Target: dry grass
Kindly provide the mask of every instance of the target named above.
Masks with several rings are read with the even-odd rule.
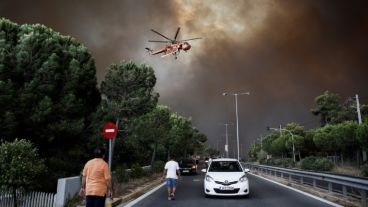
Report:
[[[346,175],[355,176],[363,176],[360,169],[356,167],[352,166],[335,166],[332,170],[331,172],[333,173],[337,173]]]

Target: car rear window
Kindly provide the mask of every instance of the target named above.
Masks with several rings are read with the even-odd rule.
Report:
[[[213,161],[210,165],[209,172],[242,172],[242,169],[238,162],[234,161]]]

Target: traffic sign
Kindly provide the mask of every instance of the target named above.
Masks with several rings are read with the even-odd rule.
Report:
[[[113,123],[111,122],[109,122],[105,124],[103,128],[103,136],[107,139],[112,139],[116,136],[118,131],[117,126]]]

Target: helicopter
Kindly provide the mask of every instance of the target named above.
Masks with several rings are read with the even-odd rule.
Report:
[[[145,48],[148,52],[150,55],[154,55],[163,53],[164,54],[160,57],[165,57],[171,54],[173,55],[176,60],[181,50],[185,51],[186,53],[191,47],[191,45],[187,42],[192,40],[203,39],[200,37],[182,40],[177,40],[178,35],[180,31],[180,27],[179,26],[174,37],[174,39],[169,38],[153,29],[151,29],[151,31],[157,34],[166,39],[167,40],[148,40],[148,42],[165,43],[169,43],[169,44],[162,48],[155,51],[147,47]]]

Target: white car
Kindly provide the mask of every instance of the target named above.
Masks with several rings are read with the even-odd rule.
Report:
[[[202,172],[206,173],[204,181],[204,192],[206,197],[210,195],[223,196],[247,196],[249,193],[249,185],[247,175],[250,169],[243,169],[243,168],[237,159],[223,158],[213,159],[210,163],[207,169],[202,169]]]

